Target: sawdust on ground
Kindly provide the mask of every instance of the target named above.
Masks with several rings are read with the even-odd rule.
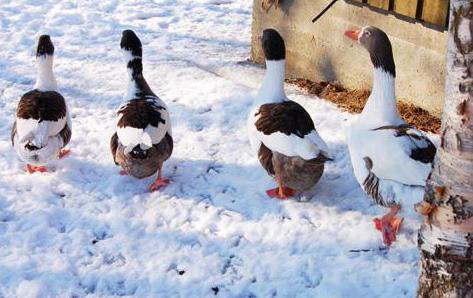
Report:
[[[361,113],[370,94],[370,91],[366,90],[348,90],[337,84],[326,82],[314,82],[304,79],[288,79],[286,82],[293,84],[309,94],[313,94],[319,97],[330,101],[334,103],[343,110],[353,113]],[[402,118],[409,124],[421,130],[438,134],[440,130],[440,125],[441,121],[438,117],[434,116],[425,110],[412,104],[400,101],[397,101],[398,110]]]

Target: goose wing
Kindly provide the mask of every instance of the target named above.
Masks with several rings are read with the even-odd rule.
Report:
[[[139,145],[144,149],[150,148],[155,144],[157,144],[165,137],[166,133],[171,133],[171,126],[169,114],[166,106],[163,102],[147,98],[141,98],[132,100],[128,102],[120,108],[118,112],[117,133],[118,139],[122,145],[126,147],[126,152],[131,151],[135,146]]]
[[[20,142],[30,142],[34,145],[40,148],[47,144],[48,138],[62,133],[70,121],[65,101],[60,93],[53,91],[42,92],[37,90],[33,90],[23,95],[19,102],[15,124],[16,133]]]
[[[358,158],[369,159],[371,170],[378,178],[395,181],[403,184],[423,186],[431,170],[433,160],[436,153],[436,149],[433,143],[421,132],[407,125],[406,124],[395,126],[383,126],[356,134],[351,139],[350,150],[354,149],[358,154]]]
[[[328,148],[316,130],[313,122],[307,111],[298,103],[291,101],[286,101],[279,103],[273,103],[261,105],[254,115],[254,124],[258,139],[267,147],[271,150],[281,153],[288,156],[299,156],[304,159],[309,160],[317,157],[321,154],[328,158]]]

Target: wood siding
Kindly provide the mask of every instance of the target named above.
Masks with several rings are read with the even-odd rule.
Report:
[[[427,24],[435,25],[446,30],[448,20],[449,0],[349,0],[352,2],[363,3],[367,6],[391,12],[399,16],[404,16],[421,22]]]

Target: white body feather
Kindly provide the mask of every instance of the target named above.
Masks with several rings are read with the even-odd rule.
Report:
[[[14,147],[17,153],[21,159],[29,164],[36,165],[44,165],[49,162],[53,160],[57,159],[60,151],[64,146],[63,140],[61,136],[57,135],[51,136],[46,139],[46,143],[40,150],[30,151],[25,148],[26,142],[20,142],[18,135],[14,137]]]
[[[431,169],[431,163],[423,163],[410,158],[411,151],[414,145],[420,148],[427,147],[427,143],[422,140],[414,140],[405,136],[396,136],[393,129],[372,130],[384,126],[392,125],[397,126],[406,124],[399,116],[396,107],[394,85],[394,77],[381,69],[375,69],[374,76],[374,87],[366,105],[358,120],[354,123],[349,133],[348,144],[354,172],[358,182],[362,186],[369,173],[363,158],[369,157],[373,164],[372,172],[379,178],[379,190],[385,200],[394,203],[404,205],[404,209],[412,210],[414,204],[422,200],[424,192],[424,186]]]
[[[48,138],[59,134],[59,133],[65,126],[67,121],[65,117],[60,119],[57,121],[40,121],[36,119],[28,119],[16,118],[17,132],[19,142],[29,142],[38,147],[42,147],[48,144]]]
[[[276,132],[269,135],[266,135],[256,129],[255,123],[258,119],[257,112],[262,104],[284,102],[287,98],[284,91],[285,63],[284,59],[279,61],[266,61],[267,71],[263,83],[256,97],[255,105],[250,111],[247,123],[250,142],[253,150],[257,153],[262,143],[271,150],[289,156],[298,156],[307,160],[315,158],[321,154],[321,153],[328,157],[328,147],[315,130],[301,138],[295,134],[287,135],[280,132]]]

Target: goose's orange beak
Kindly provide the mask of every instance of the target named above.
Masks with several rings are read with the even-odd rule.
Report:
[[[357,29],[359,30],[349,30],[345,31],[344,35],[355,41],[358,41],[360,32],[361,30]]]

